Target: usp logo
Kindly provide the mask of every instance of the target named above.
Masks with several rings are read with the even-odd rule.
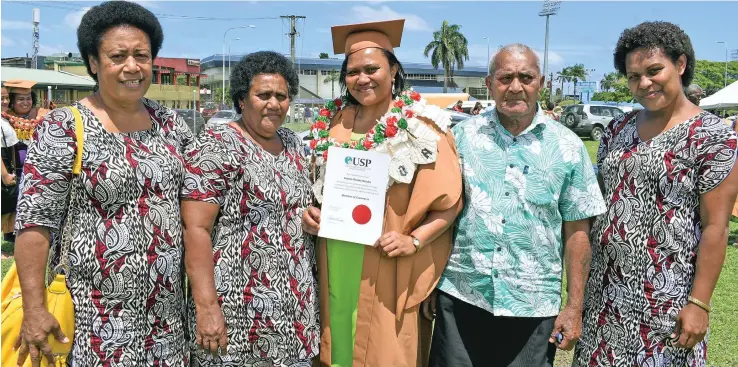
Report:
[[[345,164],[349,164],[360,167],[367,167],[371,164],[371,160],[369,159],[364,158],[354,157],[347,156],[345,159]]]

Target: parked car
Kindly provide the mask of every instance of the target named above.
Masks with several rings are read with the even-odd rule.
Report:
[[[622,110],[616,107],[603,105],[581,104],[574,104],[566,107],[562,113],[560,121],[561,123],[579,135],[589,136],[592,140],[599,141],[602,136],[604,129],[610,122],[613,118],[618,117],[624,114]]]
[[[210,125],[221,124],[227,124],[232,121],[240,119],[240,115],[234,110],[221,110],[216,113],[213,116],[207,123]]]
[[[189,109],[175,109],[174,111],[179,115],[183,117],[187,125],[193,133],[194,135],[198,135],[204,127],[206,122],[201,113],[195,110]]]
[[[201,112],[206,122],[214,115],[219,111],[218,105],[212,102],[207,102],[203,104],[203,106]]]

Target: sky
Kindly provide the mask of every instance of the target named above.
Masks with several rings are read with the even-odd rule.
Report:
[[[317,57],[323,51],[333,56],[330,26],[368,21],[406,18],[401,48],[395,50],[400,61],[430,63],[423,55],[424,49],[444,20],[461,26],[461,30],[468,40],[469,57],[466,66],[486,66],[488,50],[493,54],[500,44],[523,43],[543,54],[545,39],[545,17],[537,16],[543,1],[502,2],[498,1],[473,2],[449,1],[375,1],[325,1],[242,1],[238,2],[192,1],[138,1],[157,15],[163,27],[165,38],[159,55],[166,57],[203,58],[223,51],[224,33],[230,27],[255,25],[255,28],[235,29],[228,32],[225,47],[230,43],[232,55],[262,50],[273,50],[289,54],[289,20],[279,19],[280,15],[299,15],[307,17],[297,23],[296,55],[306,57]],[[738,33],[735,29],[735,17],[738,12],[738,2],[676,1],[639,2],[629,1],[563,1],[557,14],[550,18],[549,71],[555,73],[565,66],[581,63],[588,69],[593,69],[590,80],[598,80],[612,70],[612,52],[622,30],[648,20],[670,21],[682,27],[691,38],[698,59],[721,61],[725,60],[725,45],[715,43],[724,40],[730,49],[738,49]],[[40,55],[46,55],[57,52],[78,52],[76,45],[76,30],[83,13],[98,2],[64,1],[26,1],[4,0],[0,3],[1,57],[31,55],[32,8],[40,7]]]

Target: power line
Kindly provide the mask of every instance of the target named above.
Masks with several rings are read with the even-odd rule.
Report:
[[[191,20],[200,21],[233,21],[256,20],[269,20],[280,19],[277,17],[257,17],[251,18],[229,17],[217,17],[195,16],[161,13],[152,13],[159,18],[166,19]],[[62,2],[55,2],[51,3],[45,2],[36,2],[14,1],[11,0],[6,2],[37,7],[44,7],[68,10],[79,10],[77,11],[87,10],[83,7],[80,7],[75,4]]]

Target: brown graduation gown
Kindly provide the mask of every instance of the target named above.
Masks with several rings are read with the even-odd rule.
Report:
[[[411,367],[426,365],[430,345],[431,323],[420,315],[419,304],[428,297],[437,284],[444,269],[451,251],[453,225],[435,240],[427,244],[416,254],[404,257],[388,258],[381,256],[380,252],[369,246],[365,248],[356,322],[356,334],[353,355],[353,366],[386,367]],[[441,138],[438,142],[438,153],[436,162],[418,166],[414,180],[411,184],[393,184],[388,190],[383,233],[394,231],[409,235],[423,220],[428,212],[456,208],[458,214],[462,205],[461,197],[462,187],[460,167],[452,133],[443,134],[435,125],[429,124],[434,127]],[[331,338],[326,246],[326,240],[321,238],[317,248],[321,330],[320,363],[324,366],[331,366]],[[356,110],[350,107],[336,115],[331,124],[330,136],[342,143],[350,140]]]

